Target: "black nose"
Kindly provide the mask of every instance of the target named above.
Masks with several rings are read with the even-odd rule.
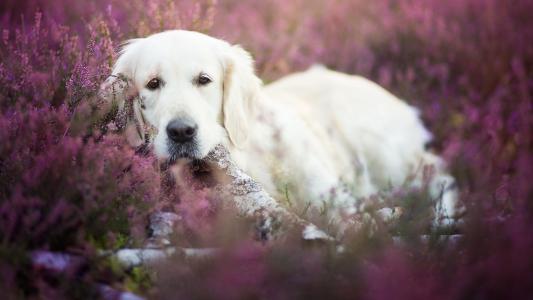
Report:
[[[183,143],[192,141],[196,134],[198,126],[191,120],[185,119],[179,118],[181,119],[175,119],[170,121],[167,126],[166,129],[168,137],[173,141],[177,143]]]

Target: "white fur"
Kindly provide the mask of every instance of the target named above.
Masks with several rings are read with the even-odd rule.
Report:
[[[325,202],[337,215],[357,211],[357,200],[382,190],[401,186],[413,174],[413,185],[422,185],[421,166],[428,163],[435,166],[437,175],[430,185],[436,195],[453,183],[453,178],[445,174],[442,160],[424,149],[431,136],[419,119],[417,111],[376,84],[362,77],[343,74],[318,67],[286,77],[264,87],[254,74],[252,58],[241,48],[196,32],[182,31],[169,31],[131,41],[124,49],[113,71],[131,78],[146,107],[142,112],[146,121],[158,129],[154,144],[156,155],[168,157],[165,128],[170,119],[186,115],[196,121],[199,127],[199,147],[196,158],[203,158],[218,142],[226,145],[237,164],[275,196],[282,197],[287,186],[297,207],[302,208],[309,202],[312,207],[320,208]],[[206,86],[195,86],[194,79],[201,71],[209,74],[214,81]],[[144,87],[152,77],[160,77],[165,83],[161,89],[152,92]],[[454,215],[455,194],[449,194],[444,202],[445,216]]]

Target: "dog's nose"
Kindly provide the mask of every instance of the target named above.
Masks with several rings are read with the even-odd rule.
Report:
[[[185,119],[174,119],[168,123],[166,129],[168,137],[173,141],[177,143],[183,143],[192,141],[195,136],[197,132],[198,127],[193,121]]]

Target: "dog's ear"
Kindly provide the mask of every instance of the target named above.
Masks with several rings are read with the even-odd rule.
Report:
[[[124,130],[127,139],[130,144],[135,147],[139,146],[145,141],[144,122],[140,105],[139,95],[132,78],[133,71],[132,66],[132,47],[138,39],[128,41],[121,46],[119,57],[113,68],[112,73],[100,86],[99,96],[103,101],[105,106],[112,110],[116,110],[115,124],[119,130]]]
[[[133,96],[136,92],[133,82],[134,64],[135,46],[140,39],[131,39],[124,42],[120,45],[119,56],[113,67],[111,74],[100,86],[100,96],[111,104],[117,104],[121,110],[123,108],[127,97]]]
[[[253,60],[250,54],[238,45],[231,46],[226,54],[224,66],[223,97],[223,123],[232,144],[238,148],[242,148],[248,137],[249,131],[249,119],[253,113],[254,105],[255,101],[259,94],[261,82],[254,72]]]

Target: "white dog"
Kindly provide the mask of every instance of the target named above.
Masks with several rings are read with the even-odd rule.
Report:
[[[255,74],[251,56],[242,48],[197,32],[176,30],[155,34],[148,37],[129,41],[123,49],[113,71],[113,75],[129,77],[141,102],[135,104],[144,121],[156,129],[153,145],[157,156],[173,160],[183,157],[202,159],[219,143],[228,148],[234,161],[275,197],[281,197],[288,190],[299,208],[310,206],[318,208],[328,205],[335,216],[354,213],[358,208],[358,200],[381,191],[405,185],[419,186],[423,184],[422,166],[434,165],[435,174],[429,184],[432,195],[442,199],[441,216],[454,217],[456,193],[453,189],[453,178],[446,174],[442,160],[425,150],[425,144],[432,138],[419,119],[417,111],[376,84],[361,77],[343,74],[318,67],[286,77],[264,87]]]

